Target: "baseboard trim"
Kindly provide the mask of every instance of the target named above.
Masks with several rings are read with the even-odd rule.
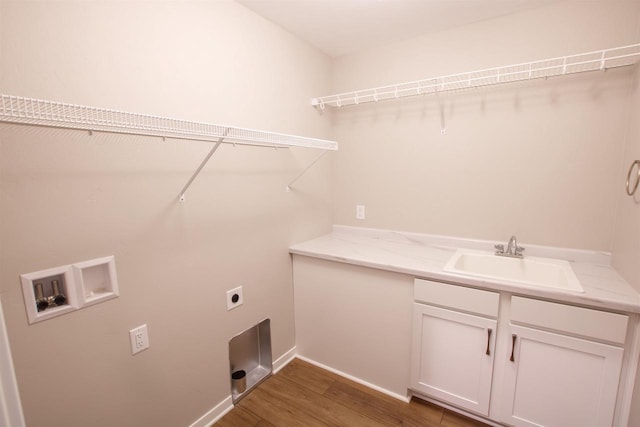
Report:
[[[489,419],[464,410],[446,403],[437,399],[432,398],[422,394],[418,392],[412,391],[412,395],[422,400],[432,403],[456,413],[460,414],[464,416],[481,422],[488,425],[495,427],[503,427],[505,426]]]
[[[188,427],[208,427],[221,419],[225,415],[234,408],[232,396],[230,395]],[[278,372],[294,359],[296,358],[296,346],[287,351],[272,364],[273,368],[273,374]]]
[[[277,373],[289,363],[296,358],[296,346],[294,346],[275,361],[272,364],[273,368],[272,369],[273,374]]]
[[[221,419],[225,415],[234,408],[231,394],[229,396],[193,423],[188,427],[208,427]]]
[[[404,396],[363,380],[351,375],[323,364],[314,360],[300,355],[296,353],[296,347],[294,346],[272,363],[274,375],[296,358],[360,384],[406,403],[410,402],[410,396]],[[218,421],[225,415],[234,408],[232,396],[229,396],[188,427],[208,427]]]
[[[407,403],[410,401],[410,396],[404,396],[368,382],[356,377],[323,364],[312,359],[302,356],[298,354],[295,357],[328,371],[360,384],[377,391],[404,402]]]

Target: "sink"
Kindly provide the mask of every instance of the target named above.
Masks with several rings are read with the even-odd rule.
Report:
[[[568,261],[563,260],[525,256],[524,258],[516,258],[497,256],[492,252],[458,249],[444,268],[445,271],[462,275],[493,279],[519,284],[524,284],[577,292],[584,292]]]

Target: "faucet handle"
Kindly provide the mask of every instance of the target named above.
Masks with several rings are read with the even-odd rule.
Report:
[[[495,244],[494,247],[498,253],[504,253],[504,245],[502,244]]]
[[[524,247],[516,246],[515,250],[515,254],[518,255],[522,255],[522,252],[526,251]]]

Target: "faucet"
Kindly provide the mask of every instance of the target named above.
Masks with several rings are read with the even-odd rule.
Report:
[[[506,251],[503,244],[496,244],[495,247],[496,250],[495,255],[500,256],[512,257],[517,258],[523,258],[522,252],[526,249],[517,245],[517,239],[514,234],[508,241]]]

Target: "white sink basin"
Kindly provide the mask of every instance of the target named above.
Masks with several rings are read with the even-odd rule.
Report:
[[[564,260],[532,257],[516,258],[497,256],[491,252],[458,249],[444,268],[445,271],[463,275],[493,279],[520,284],[549,287],[561,290],[568,290],[576,292],[584,292],[569,263]]]

